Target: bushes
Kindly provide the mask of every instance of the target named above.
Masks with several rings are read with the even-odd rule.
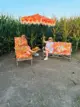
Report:
[[[60,35],[59,38],[63,41],[72,42],[73,50],[73,52],[77,51],[80,47],[80,17],[73,17],[71,18],[67,18],[69,19],[63,18],[62,18],[58,21],[57,22],[55,29],[56,33],[55,31],[56,35],[56,39],[58,36],[59,35]]]
[[[13,39],[14,41],[14,36],[17,35],[21,34],[20,33],[19,30],[20,32],[19,28],[20,22],[18,20],[14,20],[12,17],[4,16],[6,15],[1,15],[0,18],[0,55],[4,54],[2,53],[7,53],[11,51],[12,50],[13,50],[14,45],[13,47],[14,44]]]
[[[10,51],[14,50],[14,38],[15,36],[19,36],[23,34],[27,35],[28,40],[31,47],[32,47],[38,44],[39,45],[41,45],[41,41],[42,43],[41,39],[42,33],[41,31],[43,28],[46,33],[46,26],[45,28],[40,25],[35,25],[37,26],[33,25],[25,25],[21,24],[19,20],[15,19],[13,19],[13,18],[9,16],[1,15],[0,18],[0,55],[3,55],[1,54],[12,52]]]
[[[30,45],[31,45],[31,47],[38,45],[41,47],[42,45],[42,41],[41,39],[43,34],[47,36],[47,39],[50,35],[51,36],[54,38],[54,41],[63,41],[72,42],[73,47],[73,51],[77,51],[80,47],[80,17],[71,18],[67,19],[65,18],[61,18],[59,21],[58,19],[56,25],[53,29],[53,27],[44,26],[40,25],[22,25],[19,20],[15,19],[13,19],[13,18],[9,16],[1,15],[0,18],[0,55],[2,55],[2,54],[11,52],[14,48],[14,37],[17,36],[21,36],[19,35],[23,34],[27,35],[28,40]]]

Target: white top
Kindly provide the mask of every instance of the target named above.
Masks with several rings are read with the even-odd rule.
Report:
[[[52,53],[54,48],[53,49],[53,44],[55,43],[47,41],[46,46],[46,48],[48,48],[50,52],[51,53]]]

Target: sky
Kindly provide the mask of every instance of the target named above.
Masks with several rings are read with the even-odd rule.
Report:
[[[56,18],[64,17],[79,16],[80,16],[80,0],[0,0],[0,14],[7,14],[15,17],[19,17],[24,16],[31,15],[39,13],[39,14],[44,15],[50,17],[58,17]]]

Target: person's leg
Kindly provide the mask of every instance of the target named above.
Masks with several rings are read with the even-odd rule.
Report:
[[[45,47],[45,51],[46,57],[45,56],[44,60],[48,60],[49,50],[46,48]]]
[[[49,51],[46,50],[45,54],[46,52],[46,57],[48,57]]]

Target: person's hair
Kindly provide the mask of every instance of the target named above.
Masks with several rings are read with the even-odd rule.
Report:
[[[51,37],[49,37],[48,40],[52,40],[53,42],[53,38]]]
[[[26,37],[26,35],[24,34],[20,35]]]
[[[26,37],[24,38],[28,39],[26,35],[24,34],[22,34],[21,37]]]

